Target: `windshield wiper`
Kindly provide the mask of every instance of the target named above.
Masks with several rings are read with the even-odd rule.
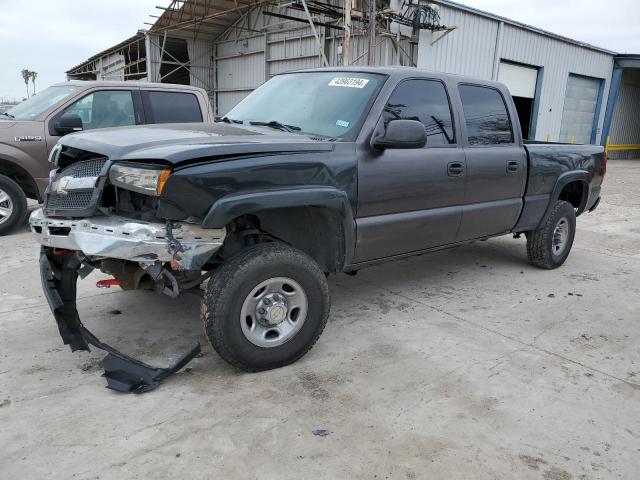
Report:
[[[0,114],[1,115],[7,116],[8,117],[12,119],[16,118],[13,115],[6,112],[4,112]]]
[[[241,120],[232,119],[226,116],[222,117],[219,117],[215,119],[215,122],[221,122],[228,123],[241,124],[244,122]]]
[[[276,129],[277,129],[291,133],[301,131],[301,128],[297,126],[284,124],[274,120],[266,122],[260,121],[249,121],[249,125],[264,126],[270,127]]]

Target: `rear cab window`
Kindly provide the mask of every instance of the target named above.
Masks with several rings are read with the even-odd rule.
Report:
[[[143,91],[143,101],[147,122],[145,122],[150,124],[203,122],[203,117],[199,101],[196,95],[192,93],[184,92],[154,91]]]
[[[438,80],[422,79],[409,79],[401,82],[395,89],[391,95],[384,110],[383,119],[386,127],[390,121],[398,119],[411,120],[418,120],[424,125],[427,137],[427,146],[447,145],[455,143],[454,129],[449,99],[444,84]]]
[[[494,88],[475,85],[461,84],[459,90],[462,103],[467,134],[468,143],[472,146],[484,146],[506,144],[512,144],[514,140],[513,131],[510,119],[504,99],[499,91]]]

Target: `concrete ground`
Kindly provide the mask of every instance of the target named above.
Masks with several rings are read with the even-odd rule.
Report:
[[[38,282],[37,249],[25,226],[18,234],[0,239],[0,477],[39,479],[207,478],[312,479],[638,479],[640,469],[640,162],[610,162],[601,205],[595,213],[579,218],[575,247],[564,267],[548,272],[527,265],[524,239],[501,238],[364,270],[356,277],[341,275],[330,278],[334,306],[327,328],[314,350],[293,366],[258,374],[245,374],[231,368],[216,355],[202,334],[197,297],[189,295],[177,301],[145,292],[97,291],[94,277],[81,282],[79,308],[86,325],[102,339],[142,359],[162,364],[200,339],[205,354],[153,392],[139,396],[106,391],[98,363],[103,353],[71,353],[61,342]]]

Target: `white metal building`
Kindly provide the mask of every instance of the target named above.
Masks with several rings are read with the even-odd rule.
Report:
[[[69,78],[122,78],[174,83],[187,83],[204,88],[209,92],[216,114],[223,115],[252,90],[277,73],[326,65],[405,65],[502,81],[509,86],[516,104],[525,136],[531,139],[583,143],[604,143],[608,135],[612,144],[640,144],[640,56],[621,55],[447,0],[356,0],[295,0],[286,2],[275,0],[173,0],[146,32],[95,56],[67,72]],[[425,12],[435,12],[435,16],[425,17]],[[369,17],[375,18],[373,30]]]
[[[440,16],[443,23],[457,27],[455,31],[440,40],[437,33],[421,32],[419,45],[418,66],[430,69],[468,75],[501,81],[507,85],[515,99],[525,137],[540,140],[548,138],[554,141],[584,143],[600,143],[604,117],[603,103],[607,101],[615,53],[571,40],[497,16],[449,2],[441,2]]]

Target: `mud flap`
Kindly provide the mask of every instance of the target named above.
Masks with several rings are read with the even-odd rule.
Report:
[[[76,307],[76,296],[77,278],[83,267],[80,257],[74,252],[63,252],[61,256],[54,255],[53,249],[42,246],[40,258],[41,281],[45,295],[57,323],[59,331],[64,343],[70,347],[72,351],[81,350],[89,351],[91,345],[108,353],[101,363],[107,383],[107,388],[122,392],[142,393],[155,389],[166,378],[179,370],[201,352],[199,343],[186,353],[174,364],[167,368],[153,367],[122,353],[102,342],[82,325]]]

